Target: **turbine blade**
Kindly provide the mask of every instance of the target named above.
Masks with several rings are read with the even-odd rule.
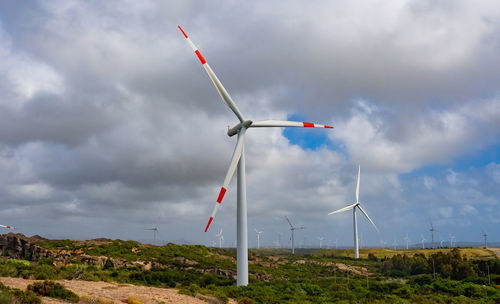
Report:
[[[214,208],[205,230],[206,233],[209,227],[215,216],[226,192],[226,190],[233,176],[236,169],[242,153],[245,139],[245,131],[241,132],[236,145],[229,168],[227,173],[222,187],[220,191]]]
[[[179,25],[178,28],[182,33],[202,64],[222,99],[230,109],[231,109],[241,122],[245,121],[244,120],[243,116],[229,94],[224,87],[211,68],[199,51],[198,49],[187,35]]]
[[[360,164],[358,167],[358,176],[357,180],[356,193],[356,203],[359,203],[359,193],[360,177]]]
[[[358,203],[354,203],[354,204],[348,206],[337,210],[329,213],[327,214],[330,215],[337,213],[343,212],[354,208],[357,204]]]
[[[291,227],[291,228],[295,228],[294,227],[286,215],[285,218]]]
[[[11,226],[1,225],[0,226],[0,227],[10,229],[18,229],[16,228]]]
[[[362,208],[359,204],[358,206],[357,206],[360,210],[372,224],[377,231],[378,232],[380,232],[377,227],[368,215]]]
[[[254,121],[250,127],[306,127],[325,128],[333,128],[332,126],[303,122],[289,121],[275,120],[265,120],[263,121],[259,121],[255,122]]]

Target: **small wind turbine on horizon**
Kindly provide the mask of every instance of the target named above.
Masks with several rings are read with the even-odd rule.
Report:
[[[430,226],[432,227],[428,230],[431,231],[431,248],[434,248],[434,232],[440,232],[434,228],[433,225],[432,221],[430,221]]]
[[[228,136],[238,135],[236,144],[230,164],[211,215],[205,229],[206,233],[220,206],[232,178],[237,168],[237,217],[236,221],[237,227],[236,237],[237,243],[237,286],[244,286],[248,285],[248,237],[247,214],[246,186],[245,159],[244,147],[246,130],[250,128],[273,127],[301,127],[324,128],[333,129],[333,126],[322,125],[313,123],[289,121],[275,120],[252,121],[245,118],[231,97],[198,49],[180,26],[177,26],[184,36],[203,66],[225,104],[229,107],[239,120],[237,124],[227,132]]]
[[[154,237],[153,242],[155,246],[156,244],[156,235],[158,232],[158,228],[156,227],[152,227],[154,228],[147,228],[144,230],[149,230],[153,231],[153,235]]]
[[[487,236],[488,236],[486,232],[484,231],[483,230],[483,235],[482,235],[484,239],[484,247],[485,249],[488,248],[487,243]]]
[[[291,238],[290,236],[291,244],[292,254],[294,254],[294,231],[297,230],[301,230],[306,228],[304,226],[296,227],[293,225],[287,216],[285,216],[286,221],[289,223],[291,232]]]
[[[450,248],[453,248],[454,246],[454,241],[455,237],[450,233],[449,235],[450,239]]]
[[[422,249],[425,249],[425,242],[426,240],[423,235],[421,235],[422,247]]]
[[[409,248],[409,240],[408,233],[406,233],[406,237],[405,235],[404,239],[406,242],[406,250],[410,249]]]
[[[257,231],[259,230],[255,229],[257,240],[257,249],[260,249],[260,235],[265,231],[261,230],[263,231]]]
[[[277,239],[276,248],[281,248],[281,239],[282,233],[277,233]]]
[[[222,248],[222,244],[224,240],[222,227],[219,232],[219,233],[216,234],[217,239],[218,237],[219,244],[219,248]]]
[[[319,248],[322,249],[322,242],[324,239],[324,237],[318,237],[319,243]]]
[[[356,208],[358,208],[365,216],[371,223],[373,225],[377,232],[379,232],[379,230],[371,219],[361,206],[359,200],[360,173],[360,166],[358,166],[358,174],[356,190],[356,202],[353,204],[348,206],[329,213],[328,215],[330,215],[342,212],[353,209],[353,215],[354,237],[354,244],[355,258],[358,259],[359,257],[359,249],[358,234],[357,225]]]

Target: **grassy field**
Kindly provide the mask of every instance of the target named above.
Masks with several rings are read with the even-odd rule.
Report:
[[[427,256],[437,252],[442,252],[446,253],[451,251],[452,249],[447,248],[427,249],[396,250],[385,248],[371,248],[367,249],[360,249],[360,258],[367,259],[370,253],[374,255],[378,258],[382,258],[386,257],[390,258],[398,254],[403,255],[405,254],[411,256],[418,254],[423,254]],[[498,257],[495,251],[500,249],[496,248],[460,248],[460,252],[468,259],[494,259]],[[326,254],[344,257],[354,258],[354,250],[350,249],[325,249],[316,251],[315,254]]]

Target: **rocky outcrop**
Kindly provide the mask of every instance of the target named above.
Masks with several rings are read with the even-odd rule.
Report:
[[[6,235],[0,235],[0,255],[9,257],[17,259],[23,259],[33,261],[37,261],[44,257],[50,258],[54,258],[55,256],[51,251],[41,247],[35,244],[30,242],[28,238],[21,234],[16,234],[10,233]]]

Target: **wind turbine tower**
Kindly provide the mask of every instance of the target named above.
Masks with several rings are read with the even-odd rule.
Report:
[[[430,221],[431,229],[430,227],[431,235],[431,248],[432,248],[436,247],[434,245],[434,232],[440,232],[434,228],[433,225],[432,221]]]
[[[484,247],[485,249],[488,248],[487,243],[487,236],[488,236],[486,232],[484,231],[483,230],[483,235],[482,235],[484,239]]]
[[[228,136],[238,135],[234,152],[228,170],[216,201],[215,206],[205,228],[205,233],[208,230],[220,206],[230,182],[237,168],[237,194],[236,223],[237,227],[236,231],[237,249],[237,286],[248,286],[248,236],[247,213],[246,186],[245,159],[244,147],[246,132],[248,128],[277,127],[303,127],[324,128],[333,129],[333,127],[311,123],[290,121],[274,120],[253,121],[245,118],[229,94],[198,49],[180,26],[178,27],[201,63],[222,99],[235,115],[239,121],[235,126],[227,131]]]
[[[421,235],[422,247],[422,249],[425,249],[425,242],[426,240],[423,235]]]
[[[157,227],[152,227],[154,228],[147,228],[144,230],[149,230],[153,231],[154,239],[154,243],[156,246],[156,235],[158,231]]]
[[[257,249],[260,249],[260,236],[263,232],[264,231],[259,231],[256,229],[255,229],[257,240]]]
[[[359,209],[371,223],[375,229],[379,232],[379,230],[371,219],[361,206],[359,200],[359,195],[360,175],[360,165],[358,168],[358,173],[356,191],[356,202],[353,204],[335,211],[329,213],[328,215],[330,215],[353,209],[353,217],[354,239],[354,244],[355,258],[358,259],[359,257],[359,242],[358,237],[357,224],[356,209]]]
[[[222,227],[219,232],[219,233],[216,234],[217,239],[218,237],[219,244],[219,248],[222,248],[222,244],[224,240]]]
[[[324,237],[318,237],[319,243],[319,248],[322,249],[322,242],[324,239]]]
[[[294,231],[297,230],[301,230],[306,228],[304,226],[296,227],[293,225],[287,216],[285,216],[285,218],[289,224],[290,226],[291,234],[290,241],[291,239],[292,254],[294,254]]]
[[[406,233],[406,237],[405,235],[404,239],[406,242],[406,250],[410,249],[409,248],[409,240],[408,233]]]

